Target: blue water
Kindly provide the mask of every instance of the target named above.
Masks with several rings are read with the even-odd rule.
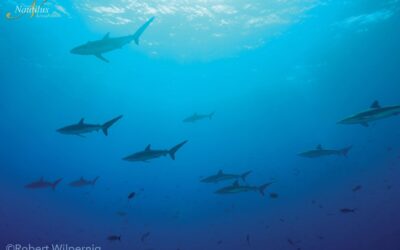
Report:
[[[399,117],[393,117],[373,123],[367,128],[357,125],[337,125],[338,120],[368,108],[374,100],[379,100],[382,106],[399,104],[400,32],[399,0],[314,1],[310,0],[284,1],[120,1],[47,2],[53,17],[25,16],[15,20],[7,20],[4,15],[20,4],[30,5],[30,1],[7,1],[0,3],[0,109],[2,118],[0,124],[0,249],[9,244],[40,246],[59,244],[74,246],[98,246],[104,249],[200,249],[319,249],[369,249],[400,250],[399,184],[400,168]],[[133,43],[104,55],[111,63],[106,63],[94,57],[69,54],[72,48],[88,41],[100,39],[109,31],[112,37],[131,34],[152,15],[157,18],[143,34],[139,47]],[[205,184],[199,180],[221,170],[231,173],[253,172],[246,181],[253,186],[273,181],[263,197],[256,192],[217,196],[213,191],[233,183]],[[118,115],[125,116],[110,128],[109,136],[94,132],[84,138],[57,133],[55,129],[78,122],[83,117],[87,123],[102,123]],[[142,150],[150,143],[154,149],[167,149],[184,140],[189,142],[177,152],[175,162],[166,156],[147,163],[134,163],[121,160],[127,155]],[[348,157],[301,158],[298,153],[315,148],[318,143],[329,149],[353,145]],[[56,189],[30,190],[23,186],[41,178],[51,181],[64,178]],[[82,177],[89,179],[100,177],[95,187],[73,188],[67,184]],[[181,121],[196,112],[203,114],[215,112],[213,119],[190,124]],[[356,208],[354,213],[340,213],[341,208]],[[108,241],[110,235],[122,236],[120,241]],[[127,199],[129,192],[137,193],[131,201]],[[142,242],[141,237],[148,231],[150,236]],[[363,186],[357,193],[351,190],[358,185]],[[269,193],[278,193],[278,198],[272,199]]]

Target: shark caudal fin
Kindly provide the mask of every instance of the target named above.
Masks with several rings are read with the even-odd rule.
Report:
[[[62,178],[58,179],[52,184],[52,190],[56,190],[55,189],[57,186],[62,180]]]
[[[252,171],[248,171],[244,173],[241,175],[242,180],[245,182],[248,175],[252,173]]]
[[[169,154],[172,159],[175,160],[175,154],[182,146],[188,142],[186,139],[185,141],[184,141],[181,143],[175,146],[169,150]]]
[[[92,180],[91,184],[94,186],[99,178],[98,176]]]
[[[108,129],[116,122],[124,116],[121,115],[107,122],[102,125],[102,130],[105,136],[108,136]]]
[[[138,46],[139,44],[139,39],[142,34],[153,21],[155,18],[156,17],[151,17],[148,21],[141,26],[132,36],[133,39]]]
[[[352,146],[348,146],[350,147],[347,147],[341,150],[341,154],[346,157],[347,157],[349,152],[352,148]]]
[[[267,183],[266,183],[260,186],[259,189],[260,194],[263,196],[265,195],[265,189],[273,183],[271,182]]]

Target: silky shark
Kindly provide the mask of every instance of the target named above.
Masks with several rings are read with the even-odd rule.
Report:
[[[378,101],[374,101],[370,107],[370,109],[356,114],[346,118],[338,122],[338,124],[360,124],[365,127],[368,127],[370,122],[371,122],[382,119],[391,117],[400,114],[400,105],[396,105],[383,107],[380,105]]]
[[[93,55],[107,63],[110,62],[102,55],[105,53],[118,49],[122,48],[124,45],[128,44],[133,41],[139,46],[139,39],[142,34],[146,29],[153,21],[155,17],[152,17],[137,30],[134,34],[125,36],[111,38],[109,32],[104,36],[102,40],[90,41],[85,44],[78,46],[69,51],[73,54],[82,55]]]
[[[260,186],[255,186],[241,185],[240,186],[239,181],[236,180],[234,183],[229,186],[222,188],[214,192],[217,194],[233,194],[245,192],[259,192],[263,197],[265,193],[265,189],[271,185],[272,183],[273,182],[266,183]]]
[[[242,174],[229,174],[225,173],[221,170],[215,175],[213,175],[205,178],[201,180],[201,182],[208,183],[217,183],[221,181],[237,179],[241,179],[245,182],[246,178],[252,171],[248,171]]]
[[[121,115],[117,117],[101,125],[102,124],[88,124],[84,122],[84,118],[81,119],[77,124],[69,125],[65,127],[58,129],[57,132],[64,134],[71,135],[75,135],[83,137],[82,133],[83,134],[92,132],[102,130],[105,136],[109,135],[108,134],[108,129],[116,122],[124,116]]]
[[[183,120],[183,122],[190,123],[192,123],[196,122],[200,120],[206,119],[210,119],[211,120],[213,116],[215,113],[216,112],[212,112],[212,113],[204,115],[199,114],[195,113],[191,116],[188,117]]]
[[[81,187],[90,186],[94,186],[99,178],[100,177],[97,177],[92,180],[87,180],[82,177],[81,178],[77,180],[70,183],[69,182],[69,186],[73,187],[77,187],[77,188]]]
[[[320,157],[336,155],[337,156],[347,156],[352,146],[350,146],[340,149],[325,149],[321,146],[323,145],[317,145],[315,149],[303,152],[298,155],[300,156],[308,158],[316,158]]]
[[[171,159],[175,160],[175,155],[178,150],[185,144],[187,143],[187,140],[186,140],[168,150],[156,150],[152,149],[150,144],[142,151],[134,153],[128,156],[123,158],[123,160],[134,162],[146,162],[149,160],[169,155]]]
[[[25,188],[34,189],[41,189],[50,188],[54,191],[57,186],[62,180],[62,178],[58,179],[55,182],[45,181],[42,176],[38,181],[33,182],[26,185],[25,184]]]

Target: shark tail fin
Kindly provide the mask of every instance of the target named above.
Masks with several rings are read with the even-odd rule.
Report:
[[[141,26],[132,36],[133,39],[138,46],[139,44],[139,39],[142,34],[153,21],[155,18],[156,17],[151,17],[148,21]]]
[[[107,122],[102,125],[102,130],[105,136],[108,136],[108,129],[116,122],[124,116],[121,115]]]
[[[248,171],[244,173],[241,175],[242,180],[245,182],[248,175],[252,173],[252,171]]]
[[[57,186],[62,180],[62,178],[58,179],[52,184],[52,190],[56,190],[55,189]]]
[[[175,160],[175,154],[182,146],[188,142],[186,139],[185,141],[184,141],[181,143],[173,147],[169,150],[170,157],[174,160]]]
[[[265,195],[265,189],[273,183],[271,182],[267,183],[266,183],[260,186],[259,189],[260,194],[263,196]]]
[[[346,157],[347,157],[349,152],[352,148],[352,146],[348,146],[350,147],[347,147],[341,150],[341,154]]]
[[[97,177],[93,179],[92,184],[94,186],[99,178],[98,175]]]

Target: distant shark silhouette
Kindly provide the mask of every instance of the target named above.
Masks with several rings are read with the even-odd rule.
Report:
[[[38,181],[35,181],[26,185],[25,184],[25,188],[32,189],[41,189],[50,188],[54,191],[57,186],[62,180],[62,178],[56,180],[56,181],[53,182],[45,181],[42,176]]]
[[[352,147],[353,146],[349,146],[341,149],[324,149],[321,144],[317,145],[315,149],[306,151],[299,154],[299,156],[309,158],[315,158],[329,156],[335,155],[338,156],[347,156]]]
[[[364,111],[351,116],[344,119],[338,122],[338,124],[360,124],[365,127],[368,127],[370,122],[386,118],[400,114],[400,105],[387,106],[383,107],[382,107],[378,101],[374,101],[371,105],[369,110]]]
[[[87,180],[82,177],[81,178],[77,180],[70,183],[69,182],[69,186],[78,188],[88,186],[94,186],[99,178],[100,177],[97,177],[92,180]]]
[[[83,134],[101,130],[103,131],[104,135],[108,136],[108,129],[116,122],[124,116],[121,115],[101,125],[97,124],[88,124],[84,123],[84,118],[81,119],[77,124],[69,125],[65,127],[58,129],[57,132],[64,134],[71,135],[75,135],[83,137],[82,133]]]
[[[175,160],[175,155],[178,150],[185,144],[187,143],[187,139],[168,150],[155,150],[151,149],[151,145],[149,145],[142,151],[134,153],[128,156],[123,158],[123,160],[134,162],[146,162],[149,160],[169,155],[171,159]]]
[[[208,119],[207,118],[211,120],[215,113],[213,111],[212,113],[204,115],[195,113],[191,116],[188,117],[183,120],[183,122],[189,123],[193,123],[204,119]]]
[[[235,181],[234,183],[228,186],[222,188],[214,192],[217,194],[223,194],[221,195],[230,194],[234,194],[246,192],[259,192],[263,197],[265,193],[265,189],[271,185],[272,183],[273,182],[266,183],[262,185],[258,186],[254,186],[242,185],[239,184],[239,181]]]
[[[217,174],[207,177],[201,180],[201,182],[208,183],[217,183],[223,181],[235,179],[241,179],[245,182],[246,178],[252,171],[248,171],[242,174],[228,174],[223,172],[223,170],[219,170]]]
[[[78,46],[69,51],[73,54],[82,55],[93,55],[107,63],[109,62],[102,54],[118,49],[122,48],[124,45],[128,44],[133,41],[139,46],[139,39],[142,34],[151,23],[155,17],[152,17],[137,30],[134,34],[120,37],[110,38],[110,33],[108,33],[102,38],[104,39],[94,41],[90,41],[85,44]]]

